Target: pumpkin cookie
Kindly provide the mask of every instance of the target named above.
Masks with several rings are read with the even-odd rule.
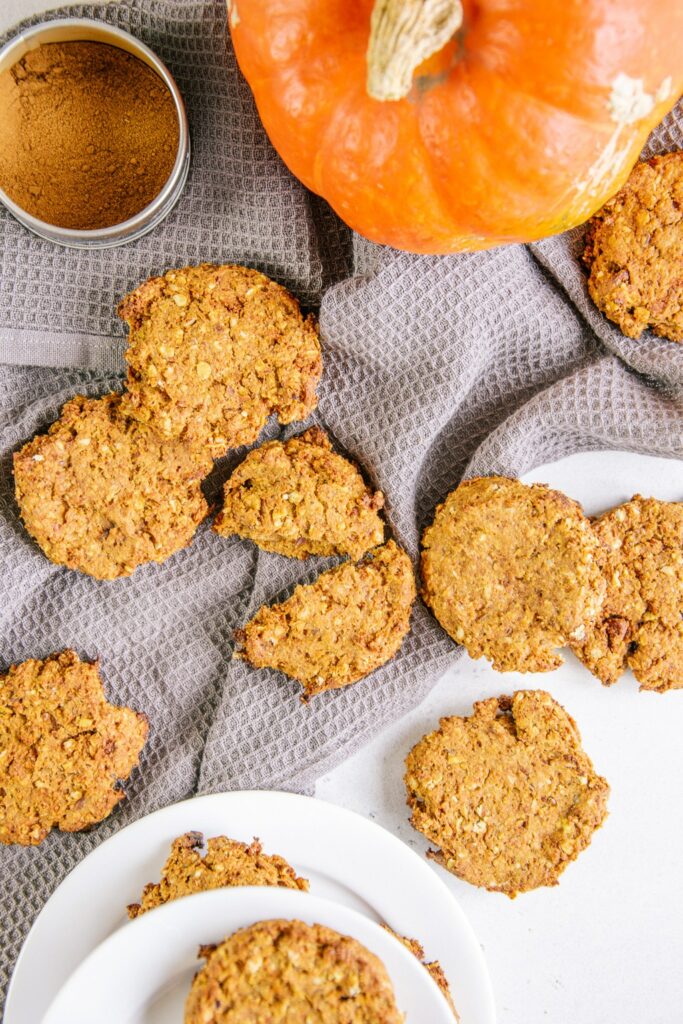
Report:
[[[683,687],[683,504],[646,499],[636,495],[631,501],[605,514],[595,522],[594,529],[604,548],[603,570],[607,584],[607,593],[600,616],[589,629],[585,641],[575,647],[576,653],[592,672],[606,685],[614,684],[627,667],[631,667],[642,688],[659,692]]]
[[[385,930],[389,932],[397,939],[420,961],[442,992],[456,1020],[460,1020],[453,1001],[449,984],[439,961],[427,962],[425,952],[421,944],[416,940],[400,935],[384,924]]]
[[[547,671],[557,668],[563,660],[555,650],[573,640],[581,640],[599,611],[606,587],[598,565],[599,544],[579,505],[564,495],[541,484],[526,485],[517,480],[494,476],[464,481],[436,510],[434,523],[424,531],[422,560],[423,598],[445,630],[475,658],[486,656],[499,671]]]
[[[297,587],[291,597],[283,603],[263,607],[237,636],[240,649],[237,654],[258,668],[268,667],[281,671],[300,682],[307,698],[326,690],[346,686],[366,676],[395,655],[409,629],[410,612],[416,594],[411,559],[392,540],[358,564],[345,563],[320,575],[313,584]]]
[[[249,453],[225,484],[223,509],[216,519],[214,529],[223,536],[238,535],[253,541],[265,550],[301,559],[314,555],[325,556],[345,554],[356,560],[384,540],[384,526],[377,512],[384,504],[383,493],[370,491],[355,465],[333,451],[327,435],[318,428],[313,428],[286,442],[272,441]]]
[[[441,849],[429,855],[448,870],[472,884],[513,896],[538,887],[555,885],[570,861],[589,845],[593,833],[604,821],[609,790],[606,780],[596,774],[591,762],[582,749],[579,732],[571,716],[544,691],[517,691],[513,696],[475,702],[473,716],[442,718],[439,729],[423,738],[408,755],[405,779],[413,826]]]
[[[66,832],[76,832],[104,819],[124,796],[117,780],[126,780],[135,766],[148,733],[147,717],[126,707],[112,706],[104,696],[97,663],[82,662],[72,650],[41,660],[30,660],[12,667],[0,679],[0,842],[7,844],[38,845],[55,826]]]
[[[302,1024],[329,1022],[336,1024],[402,1024],[403,1018],[396,1005],[392,984],[381,960],[354,939],[317,924],[311,925],[295,920],[272,920],[260,922],[236,932],[217,946],[202,949],[207,962],[195,977],[186,1003],[184,1024],[246,1024],[257,1021]]]
[[[121,415],[121,396],[113,393],[100,400],[76,397],[65,405],[58,421],[13,456],[16,496],[24,524],[51,561],[105,580],[130,575],[138,566],[149,561],[162,562],[189,543],[209,509],[200,489],[202,477],[210,470],[211,462],[179,442],[163,443],[149,427]]]
[[[683,341],[683,151],[675,151],[636,165],[624,187],[607,203],[589,223],[583,260],[589,269],[588,290],[597,307],[630,338],[638,338],[646,328],[651,328],[655,334],[677,342]]]
[[[203,835],[198,832],[189,832],[173,841],[171,853],[162,870],[160,883],[150,883],[144,888],[140,903],[128,905],[128,917],[134,918],[158,906],[185,895],[224,887],[243,886],[275,886],[308,891],[309,881],[298,877],[291,866],[280,856],[263,854],[260,842],[256,838],[250,845],[222,836],[210,838],[206,845],[206,853],[202,857]]]
[[[298,303],[287,290],[257,271],[235,265],[219,266],[206,264],[167,272],[142,284],[119,304],[119,315],[129,324],[128,373],[124,412],[152,426],[161,436],[199,442],[216,458],[234,447],[254,442],[274,411],[282,424],[305,419],[317,404],[315,390],[323,369],[315,318],[302,316]]]

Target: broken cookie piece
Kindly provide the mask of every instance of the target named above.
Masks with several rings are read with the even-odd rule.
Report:
[[[444,629],[475,658],[486,656],[499,671],[539,672],[555,669],[563,662],[556,649],[585,637],[588,626],[595,620],[603,601],[605,585],[598,563],[599,544],[578,503],[541,484],[526,485],[515,479],[493,476],[466,480],[437,508],[432,525],[423,533],[422,572],[422,596]]]
[[[384,502],[382,492],[373,492],[365,483],[355,465],[333,451],[328,436],[320,428],[312,428],[286,442],[275,441],[267,443],[249,453],[225,484],[223,508],[215,520],[214,529],[223,536],[237,535],[251,540],[263,549],[290,557],[304,559],[310,556],[348,555],[355,560],[384,540],[384,525],[378,513]]]
[[[111,394],[97,400],[78,396],[64,405],[60,417],[45,434],[38,435],[14,455],[15,492],[23,522],[50,561],[104,580],[128,576],[140,565],[150,561],[161,562],[189,544],[209,509],[201,491],[202,478],[211,470],[211,460],[181,442],[163,442],[150,428],[121,414],[121,395]]]
[[[409,630],[411,609],[415,596],[415,584],[410,558],[392,540],[357,564],[345,563],[320,575],[314,583],[296,588],[292,596],[283,603],[263,607],[238,635],[240,649],[237,656],[245,658],[255,667],[276,669],[301,682],[307,698],[326,690],[347,686],[366,676],[395,655]]]
[[[665,691],[683,687],[683,503],[658,501],[636,495],[631,501],[608,512],[595,521],[594,530],[603,547],[603,571],[607,589],[602,611],[582,643],[575,645],[575,651],[587,667],[606,685],[614,684],[627,667],[631,667],[643,690]]]
[[[306,891],[309,887],[308,880],[297,876],[293,868],[280,856],[264,854],[260,843],[256,838],[250,845],[222,836],[209,838],[202,856],[203,838],[202,833],[190,832],[173,840],[171,853],[162,870],[159,883],[149,883],[144,889],[139,903],[128,905],[128,917],[133,918],[174,899],[195,893],[224,887],[245,886],[275,886]]]
[[[454,1004],[449,984],[439,961],[427,961],[425,952],[420,942],[415,939],[401,936],[386,925],[384,925],[385,930],[389,932],[409,950],[420,962],[428,972],[443,994],[457,1022],[460,1019]]]
[[[136,765],[148,733],[147,717],[128,708],[112,706],[105,699],[97,663],[82,662],[73,651],[65,651],[43,660],[30,660],[14,666],[0,678],[0,842],[7,844],[38,845],[54,827],[69,832],[79,831],[105,818],[124,796],[118,780],[126,780]]]
[[[563,870],[589,845],[593,834],[605,819],[609,787],[605,779],[597,775],[588,756],[584,753],[576,724],[566,711],[545,691],[518,691],[512,696],[475,702],[473,716],[442,718],[438,730],[424,737],[407,756],[405,779],[413,826],[439,848],[431,856],[449,871],[472,884],[513,896],[539,887],[556,885]]]
[[[229,449],[254,442],[273,412],[283,424],[306,418],[317,404],[316,389],[323,368],[316,321],[312,316],[302,317],[298,302],[287,290],[259,272],[239,265],[202,265],[173,270],[143,283],[120,303],[119,314],[130,326],[129,346],[125,356],[129,366],[124,407],[125,413],[153,427],[164,439],[180,439],[197,444],[215,458],[225,454]]]

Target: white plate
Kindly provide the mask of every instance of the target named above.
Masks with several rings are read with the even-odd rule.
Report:
[[[321,899],[302,892],[272,888],[243,888],[202,893],[172,902],[127,924],[102,943],[69,978],[43,1020],[43,1024],[154,1024],[182,1024],[185,1001],[198,966],[197,953],[199,945],[218,942],[235,931],[262,919],[296,919],[325,925],[345,935],[351,935],[382,960],[393,983],[397,1004],[408,1024],[454,1024],[451,1011],[432,978],[406,948],[367,917],[336,902]]]
[[[202,831],[206,837],[222,834],[247,842],[259,836],[267,853],[282,854],[311,884],[311,894],[338,902],[423,943],[428,959],[439,959],[449,980],[463,1024],[495,1024],[495,1012],[488,974],[478,942],[456,900],[429,865],[394,836],[363,817],[320,800],[285,793],[263,792],[238,792],[200,797],[164,808],[123,829],[92,852],[62,882],[36,920],[17,961],[6,1003],[4,1024],[38,1024],[62,985],[89,953],[126,921],[125,905],[138,899],[145,883],[157,880],[174,838],[190,830]]]

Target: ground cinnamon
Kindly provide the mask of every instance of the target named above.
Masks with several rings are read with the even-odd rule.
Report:
[[[42,44],[0,75],[0,187],[25,211],[52,225],[75,229],[94,229],[116,225],[137,213],[157,196],[172,171],[178,148],[179,124],[172,96],[162,79],[138,58],[114,46],[89,40]]]

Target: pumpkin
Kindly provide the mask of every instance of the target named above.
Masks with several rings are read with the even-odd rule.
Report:
[[[439,253],[488,248],[503,243],[535,240],[582,223],[623,184],[648,135],[683,92],[683,1],[675,0],[445,0],[228,0],[230,29],[238,62],[253,92],[265,129],[287,166],[310,189],[326,198],[342,219],[369,239],[414,252]]]

